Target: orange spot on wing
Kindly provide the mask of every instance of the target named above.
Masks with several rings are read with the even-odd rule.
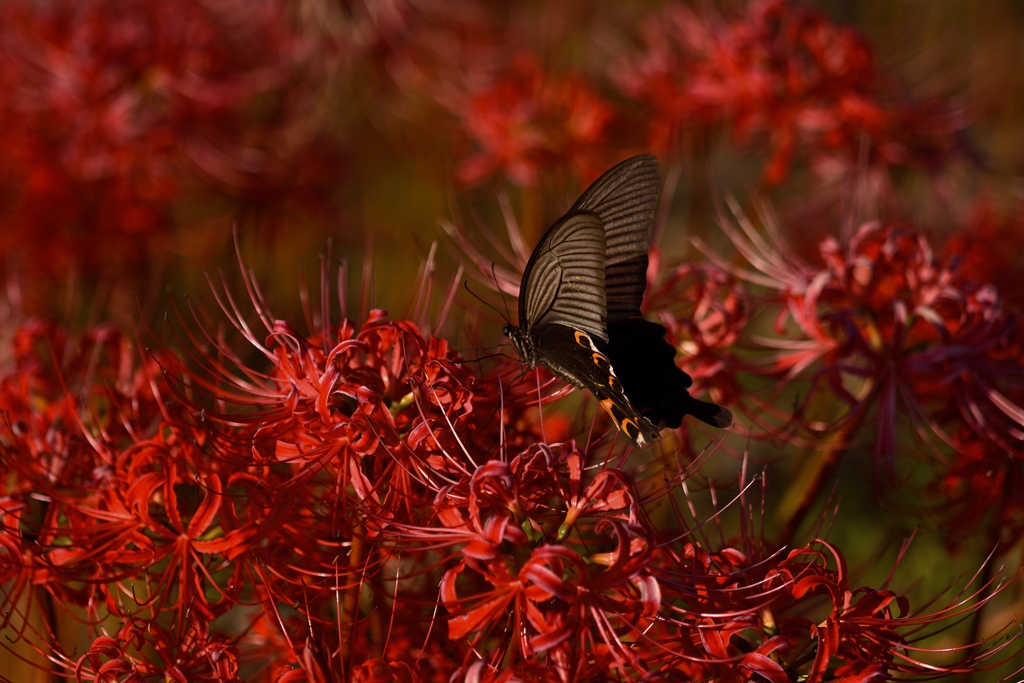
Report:
[[[574,330],[574,334],[576,343],[582,346],[585,345],[591,348],[593,347],[592,342],[590,338],[587,334],[583,332],[578,330]],[[586,340],[584,345],[584,341],[580,340]]]
[[[620,418],[615,415],[614,410],[616,407],[614,401],[610,398],[606,398],[599,402],[601,406],[611,417],[625,436],[639,446],[643,446],[648,442],[644,438],[636,421],[628,417]]]
[[[594,352],[592,355],[593,362],[597,365],[601,365],[601,360],[610,365],[610,362],[608,358],[602,354],[598,352]]]
[[[612,419],[613,423],[617,423],[619,419],[615,414],[614,411],[615,406],[613,401],[610,397],[599,401],[600,406],[603,408]]]

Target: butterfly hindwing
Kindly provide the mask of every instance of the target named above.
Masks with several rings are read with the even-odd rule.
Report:
[[[625,394],[629,397],[634,408],[654,424],[677,429],[686,415],[692,415],[708,424],[718,427],[728,427],[733,422],[730,410],[712,403],[698,400],[689,395],[688,390],[692,383],[692,378],[675,364],[676,348],[666,340],[666,329],[661,325],[638,316],[634,316],[608,324],[609,343],[598,345],[610,359],[622,384]]]
[[[603,409],[610,415],[619,429],[637,446],[643,446],[658,438],[658,430],[651,421],[642,415],[632,406],[614,369],[608,356],[600,350],[596,341],[584,331],[558,324],[544,324],[534,330],[535,353],[538,361],[575,386],[589,390],[598,400]]]
[[[591,212],[598,215],[605,229],[605,278],[607,323],[639,314],[645,288],[649,249],[654,216],[660,191],[660,178],[657,159],[649,154],[629,158],[606,172],[585,191],[570,210]]]

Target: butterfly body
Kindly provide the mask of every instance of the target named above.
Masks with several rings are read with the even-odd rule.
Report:
[[[639,448],[659,437],[659,425],[678,427],[684,415],[691,414],[714,426],[728,426],[733,421],[727,409],[689,397],[690,377],[674,364],[675,348],[665,340],[666,328],[642,318],[640,308],[646,283],[647,257],[654,211],[660,187],[656,158],[644,154],[619,163],[591,185],[563,217],[556,222],[540,240],[525,269],[519,296],[519,327],[508,325],[504,329],[521,357],[532,369],[539,363],[575,386],[591,391],[622,432]]]

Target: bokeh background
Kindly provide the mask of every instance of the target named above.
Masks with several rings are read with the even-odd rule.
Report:
[[[239,259],[250,265],[277,318],[300,318],[300,281],[317,282],[323,258],[344,262],[352,318],[383,307],[395,318],[412,314],[429,258],[440,309],[450,284],[467,280],[490,304],[502,306],[488,281],[486,234],[504,235],[513,220],[530,246],[588,183],[618,160],[644,151],[659,155],[665,186],[655,245],[659,259],[742,263],[721,224],[738,224],[737,214],[774,226],[797,254],[814,262],[824,238],[847,239],[865,222],[877,220],[914,226],[941,261],[959,260],[962,273],[995,286],[1010,310],[1023,304],[1024,200],[1024,6],[1012,0],[961,2],[826,1],[820,2],[454,2],[435,0],[180,0],[5,0],[0,6],[0,268],[5,341],[17,320],[48,319],[75,331],[102,323],[148,335],[185,296],[211,302],[207,276],[241,290]],[[872,431],[830,473],[835,497],[816,499],[809,520],[841,498],[841,512],[830,534],[866,583],[883,581],[904,537],[917,536],[900,566],[907,595],[930,595],[980,567],[996,541],[1007,578],[1022,566],[1014,524],[952,542],[935,500],[900,488],[931,481],[918,460],[897,458],[891,471],[879,464]],[[768,525],[793,521],[770,510],[797,506],[810,447],[788,441],[786,428],[773,433],[741,407],[721,463],[709,462],[704,477],[734,481],[743,451],[769,470]],[[500,342],[501,316],[461,290],[439,329],[466,358]],[[1014,584],[986,609],[981,633],[995,631],[1021,611],[1021,589]],[[913,424],[902,423],[899,448],[915,449]],[[774,397],[785,409],[801,400],[796,389]],[[1010,505],[1000,514],[1020,525],[1023,509]],[[752,322],[760,335],[772,335],[771,319]],[[738,389],[764,393],[769,378]]]
[[[744,3],[458,3],[410,1],[347,3],[310,2],[116,3],[5,2],[2,41],[2,266],[32,309],[53,313],[69,299],[123,322],[162,313],[165,288],[195,292],[203,287],[199,273],[233,262],[232,229],[237,229],[244,257],[281,290],[334,239],[335,252],[357,261],[369,250],[377,263],[380,305],[401,306],[442,220],[457,215],[496,224],[498,192],[508,192],[527,234],[535,237],[597,173],[633,152],[654,151],[671,169],[674,221],[663,248],[685,249],[687,235],[717,233],[709,209],[715,196],[769,193],[786,213],[785,228],[808,240],[834,229],[836,220],[877,218],[874,203],[855,212],[847,203],[863,151],[870,200],[929,222],[940,240],[982,203],[1000,218],[1013,218],[1021,136],[1020,9],[1015,3],[824,2],[817,6],[834,25],[822,30],[815,48],[837,64],[823,87],[767,82],[723,48],[702,44],[746,11]],[[815,60],[798,38],[779,35],[772,49],[793,51],[794,62]],[[839,101],[851,92],[863,101]]]

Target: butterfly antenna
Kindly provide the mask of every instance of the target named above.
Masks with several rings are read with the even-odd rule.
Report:
[[[500,285],[497,280],[495,270],[495,264],[492,260],[491,269],[492,279],[501,298],[505,309],[505,319],[506,323],[510,324],[510,314],[506,300],[504,298],[503,292]]]
[[[500,316],[502,315],[502,311],[486,301],[470,289],[468,281],[464,281],[464,288],[475,298],[483,304],[494,311]],[[508,322],[507,311],[507,305],[506,307],[506,315],[504,319]]]

